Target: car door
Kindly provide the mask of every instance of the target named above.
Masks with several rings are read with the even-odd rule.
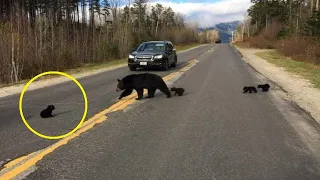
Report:
[[[174,58],[173,47],[170,43],[166,43],[167,48],[168,58],[171,65],[174,61]]]

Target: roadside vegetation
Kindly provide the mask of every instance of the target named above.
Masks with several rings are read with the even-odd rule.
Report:
[[[278,0],[280,1],[267,0],[263,1],[253,0],[253,6],[248,9],[248,15],[240,26],[238,27],[235,39],[236,45],[244,47],[250,47],[266,49],[275,49],[281,55],[289,57],[292,60],[297,61],[297,63],[290,62],[289,64],[296,66],[301,66],[301,69],[295,69],[295,71],[300,71],[303,75],[304,68],[319,67],[320,63],[320,21],[319,0]],[[275,53],[271,53],[267,57],[275,57]],[[289,60],[289,58],[275,58],[278,59]],[[277,64],[284,64],[283,60]],[[311,66],[304,63],[312,64]]]
[[[310,81],[316,88],[320,88],[320,66],[314,65],[308,62],[296,61],[289,57],[284,56],[279,53],[276,51],[269,51],[265,52],[260,52],[256,53],[258,56],[277,66],[282,67],[287,71],[294,74],[298,75]]]
[[[197,27],[193,27],[185,23],[184,17],[180,14],[175,12],[169,7],[165,7],[160,4],[151,4],[144,0],[125,1],[119,0],[54,0],[56,1],[42,0],[35,1],[27,0],[23,1],[19,0],[5,0],[0,2],[0,84],[11,84],[22,80],[29,79],[42,72],[54,70],[61,71],[70,71],[77,72],[84,68],[98,68],[125,62],[122,58],[126,58],[129,52],[143,41],[154,40],[170,40],[177,46],[177,50],[182,50],[203,43],[210,43],[215,42],[211,39],[206,37],[206,33],[200,34],[196,31]]]

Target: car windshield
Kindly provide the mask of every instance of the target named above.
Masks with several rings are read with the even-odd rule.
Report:
[[[144,43],[136,50],[139,51],[147,51],[151,52],[160,51],[164,51],[165,49],[165,44],[163,43]]]

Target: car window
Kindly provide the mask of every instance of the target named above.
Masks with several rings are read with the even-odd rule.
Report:
[[[167,46],[169,50],[173,50],[173,47],[171,43],[167,43]]]
[[[169,46],[171,50],[173,50],[173,46],[170,42],[169,45]]]
[[[174,47],[172,43],[170,43],[172,49],[174,49]]]
[[[155,51],[164,51],[165,49],[165,44],[163,43],[144,43],[136,50],[139,51],[152,51],[150,52]]]

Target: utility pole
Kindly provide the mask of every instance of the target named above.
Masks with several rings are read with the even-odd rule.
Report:
[[[231,31],[232,35],[231,40],[232,44],[234,41],[234,33],[235,32]]]

